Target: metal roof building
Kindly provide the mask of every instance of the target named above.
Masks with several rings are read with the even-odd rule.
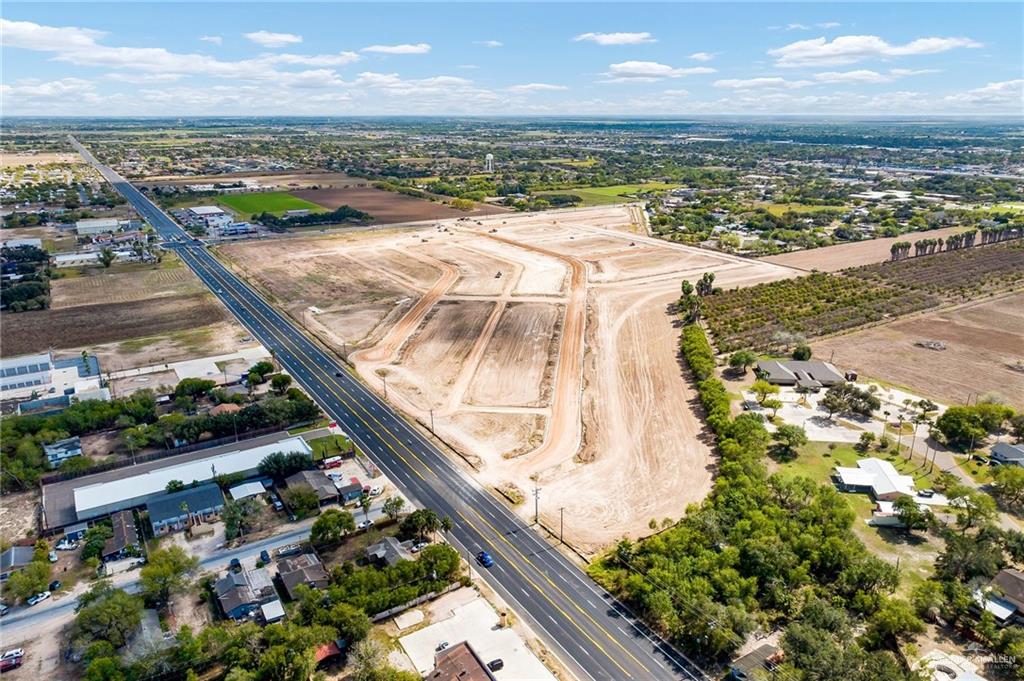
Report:
[[[247,476],[255,473],[261,461],[274,452],[302,452],[312,457],[312,450],[302,437],[291,437],[280,441],[248,449],[243,449],[207,458],[201,458],[135,475],[74,489],[74,502],[77,519],[81,521],[108,514],[116,511],[143,505],[148,501],[164,493],[169,482],[176,479],[187,485],[194,481],[204,482],[211,480],[218,475],[240,473]]]

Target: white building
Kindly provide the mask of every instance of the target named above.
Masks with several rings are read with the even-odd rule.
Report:
[[[88,251],[84,252],[80,252],[56,254],[51,257],[51,262],[56,268],[99,265],[99,251]],[[139,260],[140,258],[133,250],[114,250],[115,262],[130,262]]]
[[[38,238],[15,238],[2,241],[2,247],[7,248],[29,247],[42,248],[42,240]]]
[[[75,225],[76,233],[80,236],[91,236],[101,234],[116,232],[127,229],[142,229],[142,224],[141,220],[134,219],[112,218],[92,218],[77,221]]]
[[[219,475],[238,473],[245,475],[254,475],[263,459],[275,452],[303,452],[312,458],[312,450],[302,437],[290,437],[274,443],[248,449],[242,449],[206,458],[197,459],[131,476],[74,489],[75,512],[79,521],[95,518],[116,511],[139,506],[163,494],[169,482],[175,479],[189,485],[193,481],[206,482]]]
[[[187,219],[193,224],[200,224],[208,228],[218,228],[226,226],[233,222],[233,217],[222,209],[216,206],[197,206],[191,207],[186,210]]]
[[[37,386],[48,386],[51,381],[52,359],[49,353],[24,355],[0,359],[0,388],[3,392]]]
[[[870,494],[876,501],[893,501],[904,496],[912,497],[918,504],[935,505],[945,505],[949,500],[941,494],[920,495],[916,489],[913,476],[899,474],[893,465],[888,461],[872,457],[859,460],[856,468],[836,466],[834,477],[841,491],[864,493]]]

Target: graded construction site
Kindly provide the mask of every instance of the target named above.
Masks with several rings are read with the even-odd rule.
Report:
[[[713,270],[718,287],[733,288],[797,275],[789,268],[669,243],[629,233],[640,216],[628,205],[579,210],[450,220],[428,228],[230,244],[219,248],[220,257],[322,340],[348,359],[374,390],[423,423],[475,465],[477,480],[506,495],[524,517],[532,517],[534,488],[539,486],[541,522],[557,531],[562,508],[566,541],[589,553],[623,537],[650,534],[649,521],[680,517],[688,504],[702,499],[710,489],[715,463],[698,415],[695,392],[683,374],[678,353],[679,331],[673,308],[683,279],[695,280]]]

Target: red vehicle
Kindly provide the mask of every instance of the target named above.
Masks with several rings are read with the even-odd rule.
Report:
[[[0,659],[0,673],[12,670],[20,667],[23,663],[23,656],[16,656],[3,659]]]
[[[324,469],[331,469],[340,467],[342,463],[342,457],[336,456],[323,460],[322,465]]]

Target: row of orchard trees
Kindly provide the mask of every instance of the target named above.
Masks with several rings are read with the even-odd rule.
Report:
[[[910,257],[910,248],[914,248],[914,257],[946,251],[950,251],[973,247],[980,236],[980,245],[996,243],[1024,236],[1024,224],[999,224],[983,227],[948,236],[945,240],[941,238],[924,238],[913,242],[907,241],[901,241],[893,243],[890,248],[891,260],[896,261]]]

